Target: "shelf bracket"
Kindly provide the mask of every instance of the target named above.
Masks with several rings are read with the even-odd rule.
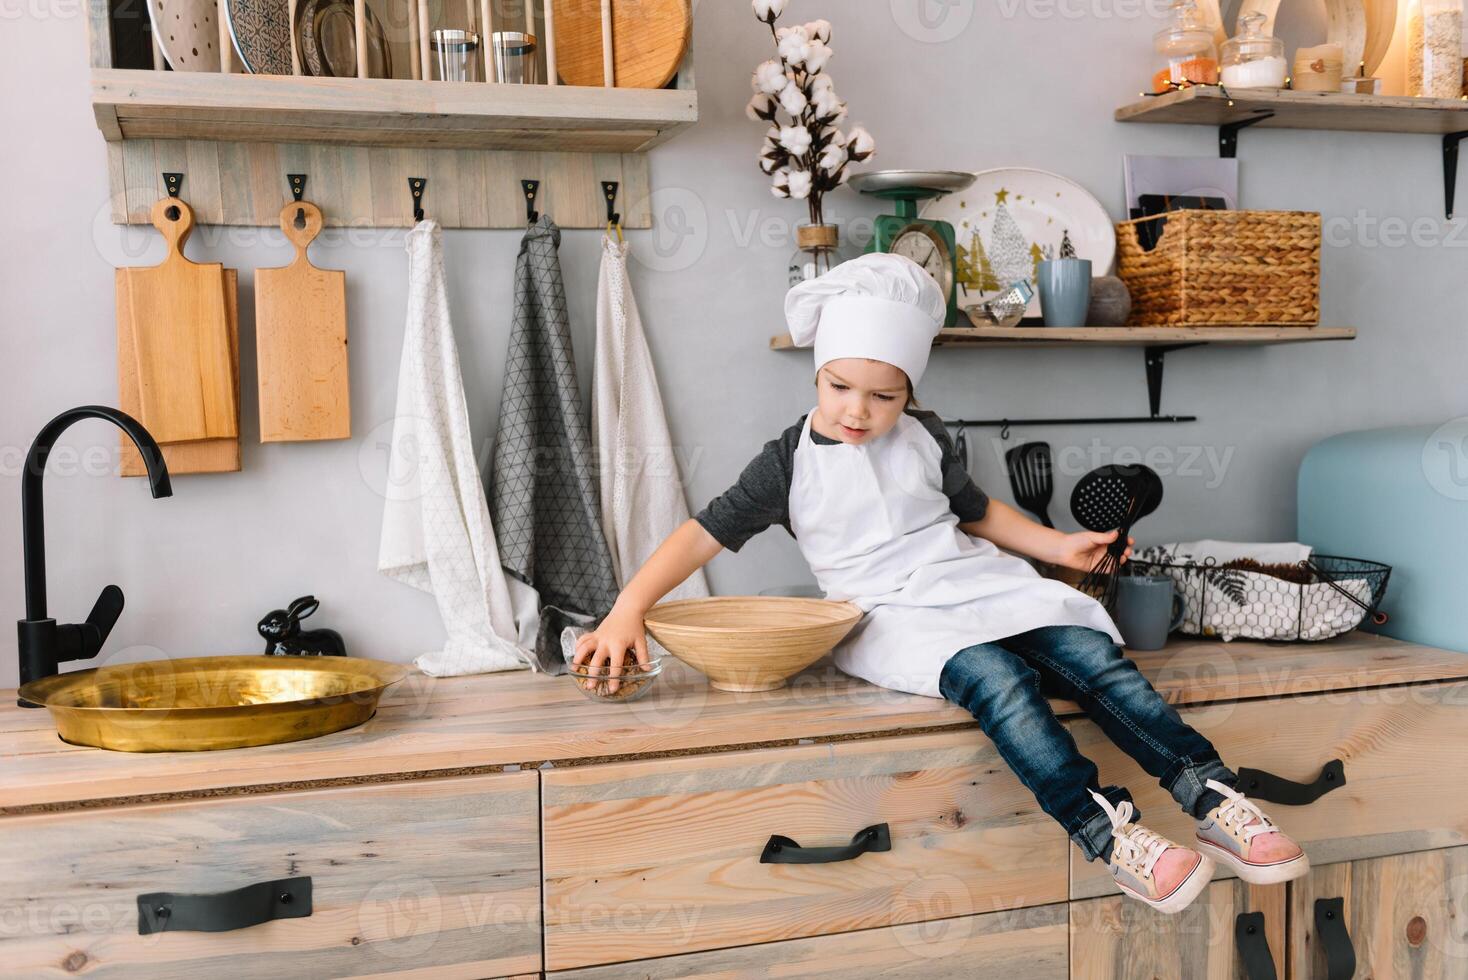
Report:
[[[1460,131],[1454,133],[1444,134],[1443,139],[1444,182],[1446,219],[1453,220],[1458,167],[1459,143],[1468,135],[1468,131]]]
[[[1238,134],[1241,130],[1264,121],[1273,117],[1274,113],[1267,111],[1260,111],[1258,115],[1237,121],[1220,125],[1219,130],[1219,158],[1233,159],[1237,157]]]
[[[1159,418],[1165,358],[1166,353],[1202,345],[1199,343],[1179,343],[1179,344],[1147,346],[1144,350],[1144,359],[1148,397],[1149,411],[1152,418]]]

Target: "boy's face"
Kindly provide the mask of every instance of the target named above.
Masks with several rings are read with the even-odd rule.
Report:
[[[907,378],[902,370],[886,362],[861,358],[845,358],[828,361],[817,374],[818,401],[817,418],[812,420],[812,426],[823,435],[851,444],[864,444],[879,438],[897,423],[907,403]]]

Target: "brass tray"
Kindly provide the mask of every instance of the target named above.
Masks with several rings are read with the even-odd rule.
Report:
[[[113,665],[56,675],[26,683],[18,692],[22,699],[47,707],[62,739],[69,743],[130,752],[211,750],[280,743],[313,738],[359,725],[374,715],[381,692],[413,671],[408,666],[352,657],[238,655],[162,660]]]

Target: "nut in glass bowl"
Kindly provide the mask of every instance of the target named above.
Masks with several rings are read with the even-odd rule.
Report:
[[[619,703],[634,701],[646,695],[662,670],[661,658],[653,658],[645,665],[634,659],[623,665],[615,676],[611,672],[611,666],[567,663],[567,674],[572,677],[579,690],[588,698],[597,701]]]

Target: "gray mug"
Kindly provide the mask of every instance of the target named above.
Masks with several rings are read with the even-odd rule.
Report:
[[[1092,275],[1092,262],[1086,259],[1066,258],[1038,262],[1037,279],[1043,317],[1046,327],[1085,327],[1090,302]]]
[[[1154,650],[1162,648],[1166,643],[1168,635],[1182,624],[1185,607],[1184,599],[1172,578],[1166,575],[1121,576],[1117,581],[1116,623],[1128,648],[1139,650]]]

